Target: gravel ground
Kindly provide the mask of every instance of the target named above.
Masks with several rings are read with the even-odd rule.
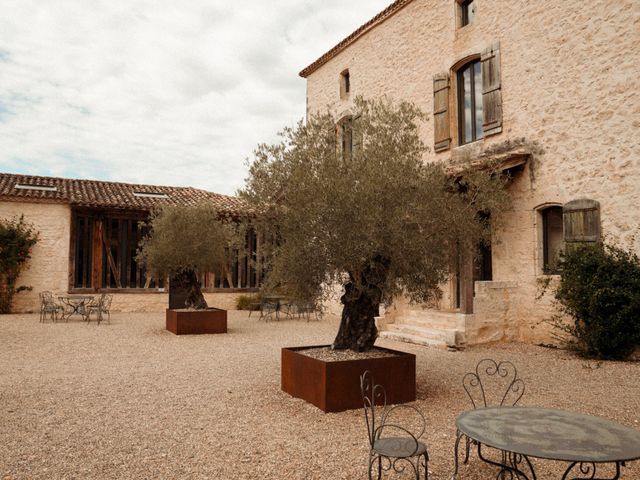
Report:
[[[164,330],[164,314],[115,314],[110,325],[87,325],[79,321],[40,324],[36,315],[0,315],[0,479],[125,479],[132,478],[165,479],[366,479],[367,442],[362,411],[357,410],[329,415],[280,391],[280,347],[330,343],[337,331],[337,318],[326,318],[321,322],[286,321],[265,323],[246,316],[245,312],[229,312],[229,334],[177,337]],[[431,479],[450,479],[453,469],[454,420],[470,406],[461,385],[462,374],[473,369],[477,361],[487,356],[514,362],[528,388],[521,405],[554,407],[603,416],[640,430],[640,363],[588,362],[561,351],[516,344],[478,347],[456,352],[379,340],[380,345],[417,354],[418,407],[427,417]],[[461,479],[495,479],[495,472],[474,458],[461,471]],[[539,479],[560,478],[559,469],[552,462],[536,461]],[[640,462],[632,462],[624,471],[622,479],[640,479]]]

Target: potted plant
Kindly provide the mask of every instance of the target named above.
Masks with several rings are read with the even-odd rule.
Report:
[[[378,334],[375,322],[381,304],[390,304],[395,296],[404,295],[413,301],[423,303],[438,299],[441,294],[439,286],[447,277],[459,251],[473,248],[489,234],[489,226],[478,213],[496,211],[505,207],[504,178],[490,170],[469,169],[454,177],[448,176],[440,163],[424,163],[427,148],[422,141],[421,129],[426,118],[413,104],[355,98],[351,113],[338,121],[330,112],[314,114],[282,132],[280,144],[258,146],[241,196],[266,210],[264,229],[273,229],[267,269],[266,289],[271,285],[285,287],[293,296],[317,301],[326,298],[337,284],[342,285],[342,317],[338,333],[327,355],[310,352],[309,347],[282,349],[282,388],[293,395],[304,398],[326,411],[362,407],[357,377],[367,368],[385,385],[390,403],[415,400],[415,359],[400,352],[371,353]],[[340,351],[363,353],[355,365],[350,359],[340,360]]]
[[[144,263],[150,274],[156,277],[168,276],[170,280],[169,285],[169,307],[166,311],[166,329],[177,335],[186,334],[227,333],[227,312],[221,309],[209,308],[202,292],[198,276],[203,273],[222,271],[229,261],[229,255],[232,225],[211,206],[205,204],[187,208],[174,206],[167,206],[152,213],[147,224],[151,232],[141,241],[137,259]]]

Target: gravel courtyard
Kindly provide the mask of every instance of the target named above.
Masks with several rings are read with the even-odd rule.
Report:
[[[164,330],[164,314],[114,314],[110,324],[88,325],[79,321],[39,324],[37,315],[0,315],[0,479],[359,479],[366,478],[367,441],[362,410],[329,415],[280,391],[280,347],[330,343],[337,331],[338,318],[326,318],[320,323],[288,320],[266,324],[241,312],[229,312],[229,334],[177,337]],[[427,442],[430,454],[430,479],[449,479],[452,475],[456,416],[471,406],[461,386],[461,377],[484,357],[514,362],[527,386],[521,405],[554,407],[603,416],[640,430],[640,363],[594,362],[577,358],[566,352],[526,345],[497,345],[456,352],[379,340],[379,344],[417,354],[418,407],[428,420]],[[461,469],[460,479],[495,479],[495,470],[482,466],[473,454],[470,464]],[[561,478],[557,464],[535,460],[539,479]],[[640,479],[640,461],[624,469],[622,479]]]

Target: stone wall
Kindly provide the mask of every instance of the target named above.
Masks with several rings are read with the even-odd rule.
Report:
[[[27,267],[18,279],[18,284],[32,287],[32,291],[23,291],[16,295],[13,302],[13,311],[18,312],[37,311],[39,303],[38,292],[45,290],[60,292],[66,292],[68,285],[71,211],[69,205],[55,204],[0,202],[0,218],[7,219],[24,215],[25,221],[34,225],[35,230],[39,232],[39,242],[33,247],[32,256]]]
[[[600,201],[602,230],[607,239],[640,253],[640,123],[639,31],[640,9],[637,1],[575,0],[516,1],[476,0],[476,17],[470,25],[456,29],[456,1],[416,0],[376,27],[307,77],[308,112],[323,110],[328,104],[337,118],[349,113],[353,96],[375,97],[384,95],[413,102],[430,115],[421,128],[426,142],[433,147],[433,75],[450,71],[459,60],[478,54],[493,43],[500,42],[503,132],[466,146],[460,146],[441,153],[428,152],[424,161],[448,161],[503,142],[524,138],[541,149],[515,178],[509,189],[513,200],[512,209],[497,217],[493,240],[493,282],[476,285],[473,331],[477,341],[500,340],[551,341],[548,329],[539,322],[553,313],[548,297],[536,301],[537,280],[543,277],[537,207],[547,204],[563,204],[580,197]],[[339,73],[349,68],[351,91],[349,99],[339,99]],[[444,300],[453,298],[446,290]],[[443,304],[445,310],[455,306]]]

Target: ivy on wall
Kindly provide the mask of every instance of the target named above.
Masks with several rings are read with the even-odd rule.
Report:
[[[25,222],[24,216],[7,220],[0,218],[0,314],[9,313],[14,295],[22,290],[30,290],[32,287],[22,286],[17,286],[17,281],[20,274],[27,266],[33,247],[38,242],[38,235],[33,226]]]

